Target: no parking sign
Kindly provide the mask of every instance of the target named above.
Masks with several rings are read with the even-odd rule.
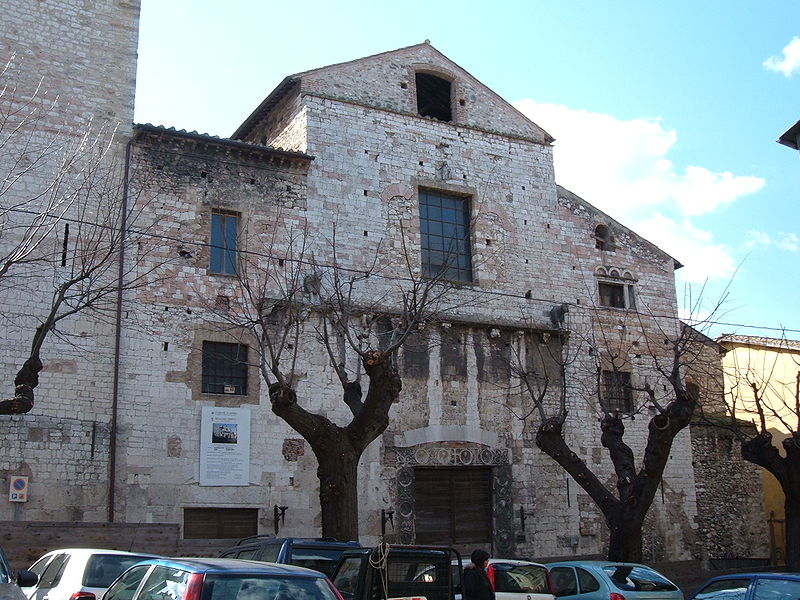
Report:
[[[9,495],[9,501],[14,502],[26,502],[28,493],[28,476],[10,476]]]

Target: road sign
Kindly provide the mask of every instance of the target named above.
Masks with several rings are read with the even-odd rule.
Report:
[[[26,502],[28,494],[28,476],[10,476],[9,481],[10,481],[9,490],[9,502]]]

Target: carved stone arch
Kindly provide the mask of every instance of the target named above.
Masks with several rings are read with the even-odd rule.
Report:
[[[408,447],[396,448],[397,474],[396,522],[398,542],[404,544],[413,544],[415,540],[414,518],[415,500],[414,491],[415,467],[424,466],[448,466],[453,467],[486,466],[491,467],[492,498],[493,554],[497,556],[515,556],[515,539],[513,525],[512,477],[509,450],[470,442],[430,442]]]
[[[601,266],[602,267],[597,267],[595,270],[595,275],[598,276],[603,277],[608,276],[608,272],[605,268]]]

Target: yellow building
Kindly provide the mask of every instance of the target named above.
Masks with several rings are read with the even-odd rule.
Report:
[[[726,402],[739,419],[750,421],[760,430],[765,429],[772,433],[774,445],[785,455],[781,442],[791,431],[797,431],[799,417],[797,406],[800,383],[800,342],[792,340],[738,335],[724,335],[716,340],[726,351],[722,359]],[[766,513],[774,562],[782,563],[786,553],[784,495],[780,485],[773,475],[762,468]]]

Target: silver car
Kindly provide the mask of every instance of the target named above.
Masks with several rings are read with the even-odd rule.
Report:
[[[548,564],[556,597],[560,600],[684,600],[684,595],[676,585],[664,576],[648,566],[642,564],[610,561],[562,561]]]

